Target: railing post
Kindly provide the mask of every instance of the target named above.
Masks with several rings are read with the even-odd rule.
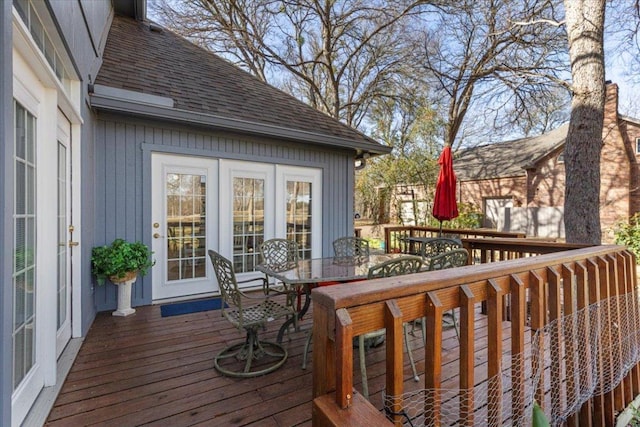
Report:
[[[312,363],[313,369],[312,375],[313,379],[313,397],[315,398],[327,394],[335,389],[335,348],[334,344],[328,337],[328,310],[324,306],[314,304],[313,317],[313,359]],[[334,316],[333,311],[330,315]]]
[[[340,408],[345,409],[351,405],[353,396],[353,330],[352,321],[346,309],[338,309],[336,312],[336,350],[335,354],[336,362],[336,402]]]

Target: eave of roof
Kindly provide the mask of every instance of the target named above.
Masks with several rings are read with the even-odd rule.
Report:
[[[382,144],[333,118],[316,110],[287,94],[265,83],[221,58],[166,30],[117,15],[113,21],[103,57],[103,63],[94,84],[108,90],[92,92],[90,105],[94,108],[186,123],[196,123],[213,128],[262,136],[281,138],[302,143],[312,143],[328,147],[353,151],[355,157],[365,154],[378,155],[390,153],[392,148]],[[168,104],[140,102],[144,96],[170,100]],[[117,91],[130,94],[124,97],[113,94]]]
[[[293,141],[355,150],[356,154],[369,153],[373,155],[388,154],[393,148],[381,145],[372,147],[370,143],[361,143],[351,140],[300,130],[212,115],[157,105],[152,105],[94,93],[91,97],[91,107],[99,110],[182,123],[194,124],[203,126],[212,129],[258,136],[277,138]]]

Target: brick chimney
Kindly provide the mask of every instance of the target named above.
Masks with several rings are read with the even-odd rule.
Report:
[[[606,85],[605,103],[604,112],[604,127],[607,128],[611,125],[611,121],[617,124],[618,110],[618,95],[619,89],[617,84],[607,80]]]
[[[603,241],[609,242],[613,239],[612,230],[617,222],[629,216],[629,193],[630,165],[623,137],[618,119],[618,85],[607,81],[606,86],[603,128],[602,133],[603,147],[601,153],[600,173],[601,177],[600,208],[601,223],[603,234]]]

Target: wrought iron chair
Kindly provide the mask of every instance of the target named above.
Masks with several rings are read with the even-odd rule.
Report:
[[[459,240],[448,238],[435,238],[423,244],[421,248],[421,255],[424,259],[428,258],[456,249],[462,248],[462,244]]]
[[[288,356],[285,348],[274,342],[260,340],[258,336],[258,330],[265,327],[266,323],[296,314],[291,307],[285,306],[267,297],[253,297],[240,291],[238,284],[259,280],[264,282],[265,278],[256,278],[244,281],[237,281],[232,262],[215,251],[208,251],[218,282],[223,300],[228,307],[223,304],[222,315],[237,329],[246,331],[246,337],[244,341],[227,347],[218,353],[214,358],[214,367],[224,375],[235,377],[254,377],[274,371],[284,364]],[[228,359],[235,359],[239,364],[233,362],[223,363]],[[253,365],[253,361],[258,361],[257,368]],[[270,357],[270,361],[263,362],[266,357]],[[251,306],[245,303],[252,301]]]
[[[450,250],[424,259],[428,270],[438,270],[464,266],[468,264],[468,259],[469,255],[467,249],[461,248]]]
[[[260,252],[262,259],[262,263],[267,266],[272,270],[277,272],[290,270],[296,267],[299,260],[299,248],[297,242],[281,238],[275,238],[264,241],[260,246]],[[269,278],[266,277],[265,285],[263,289],[266,296],[271,291],[290,294],[291,290],[284,283],[274,284],[269,283]]]
[[[334,255],[337,259],[343,259],[364,258],[369,257],[370,253],[369,242],[365,239],[358,237],[347,236],[349,237],[341,237],[333,241]]]
[[[469,254],[467,250],[463,248],[458,248],[441,253],[425,259],[425,263],[427,264],[427,270],[438,270],[450,268],[461,267],[467,265],[468,263]],[[460,334],[454,309],[450,313],[453,325],[455,329],[456,335],[459,339]]]
[[[383,262],[371,267],[368,272],[368,279],[396,276],[420,272],[424,264],[422,258],[418,256],[407,255],[402,257]],[[381,329],[358,336],[358,345],[360,366],[362,382],[362,392],[364,397],[368,399],[368,383],[365,359],[365,350],[382,342],[386,333],[386,329]],[[408,339],[408,326],[406,322],[403,326],[405,343],[415,382],[419,381],[419,378]]]

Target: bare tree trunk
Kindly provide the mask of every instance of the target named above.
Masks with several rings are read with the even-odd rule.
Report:
[[[567,241],[572,243],[601,244],[601,235],[599,198],[600,188],[600,163],[605,96],[603,34],[605,10],[605,0],[565,0],[566,20],[572,75],[572,86],[573,94],[571,116],[565,151],[566,186],[565,191],[565,229]]]

